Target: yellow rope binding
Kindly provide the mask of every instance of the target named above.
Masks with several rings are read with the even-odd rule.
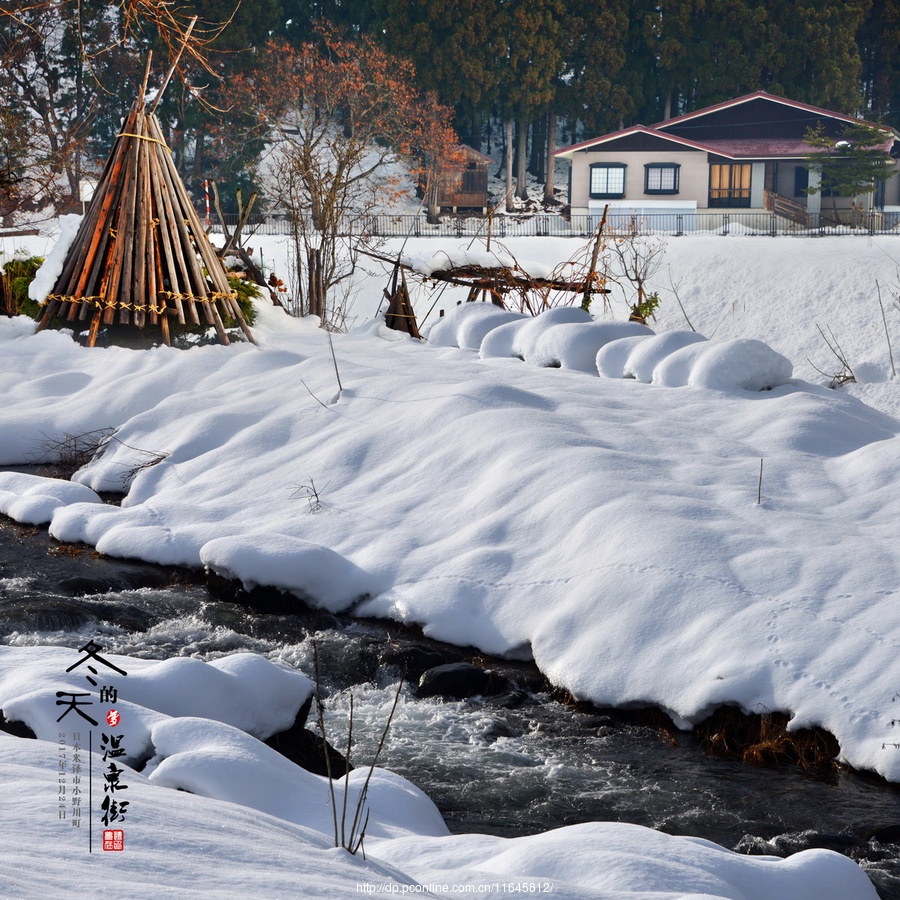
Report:
[[[135,133],[127,133],[123,132],[118,134],[118,136],[128,136],[157,143],[164,147],[168,152],[173,153],[173,152],[164,142],[152,137]]]

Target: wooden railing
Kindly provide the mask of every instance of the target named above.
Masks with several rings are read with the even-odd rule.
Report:
[[[795,223],[805,227],[809,226],[809,214],[807,208],[796,201],[771,191],[765,190],[764,195],[764,208]]]

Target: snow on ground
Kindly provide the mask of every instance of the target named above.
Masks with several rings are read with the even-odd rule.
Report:
[[[115,438],[71,486],[10,474],[0,476],[0,509],[25,521],[48,521],[56,538],[93,544],[102,552],[168,564],[209,565],[248,584],[275,583],[323,606],[419,623],[433,636],[499,654],[532,656],[554,683],[601,704],[659,704],[683,727],[699,721],[720,704],[791,713],[793,727],[820,725],[837,735],[845,761],[900,781],[900,759],[890,706],[900,681],[900,615],[897,611],[900,408],[875,286],[881,286],[889,336],[900,347],[900,317],[891,297],[900,251],[891,238],[780,239],[732,237],[671,238],[657,281],[663,304],[646,331],[627,325],[628,292],[617,287],[607,310],[595,299],[595,321],[573,310],[534,321],[456,308],[459,291],[435,298],[415,288],[420,319],[433,304],[448,311],[431,344],[414,342],[372,321],[333,341],[343,391],[339,391],[327,336],[310,322],[264,307],[256,331],[260,345],[169,350],[81,349],[61,332],[34,334],[24,319],[0,321],[3,405],[0,465],[33,461],[50,437],[115,427]],[[517,867],[532,851],[499,851],[475,840],[463,853],[472,870],[544,877],[544,870]],[[838,881],[832,857],[803,861],[769,865],[785,879],[784,896],[827,896],[789,882],[791,865],[802,884]],[[564,238],[509,241],[513,255],[552,267],[576,252]],[[373,261],[356,282],[356,313],[363,324],[376,312],[386,276]],[[860,382],[833,392],[807,360],[831,374],[838,367],[816,326],[835,337]],[[706,872],[730,870],[730,856],[693,842],[689,856]],[[257,239],[270,266],[284,266],[285,242]],[[441,851],[417,861],[414,878],[436,877]],[[129,488],[121,508],[98,503],[92,492]],[[405,246],[410,258],[432,258],[437,246],[423,239]],[[655,834],[637,854],[671,859]],[[565,839],[595,844],[605,825]],[[597,895],[580,886],[570,896],[617,896],[619,882]],[[558,855],[557,837],[546,836],[547,858]],[[658,883],[647,873],[637,878],[643,891]],[[584,884],[570,868],[559,879]],[[866,896],[842,887],[834,896]]]
[[[858,865],[830,851],[807,850],[788,859],[740,856],[703,840],[667,836],[639,826],[593,823],[513,840],[472,834],[451,837],[432,802],[409,782],[381,769],[358,768],[334,786],[336,802],[333,808],[327,779],[305,772],[243,730],[249,722],[263,738],[284,725],[273,709],[294,715],[311,688],[305,677],[247,652],[224,657],[210,664],[187,658],[158,662],[102,655],[102,664],[66,647],[4,648],[0,656],[0,701],[10,717],[32,726],[38,741],[0,735],[0,767],[4,788],[0,827],[5,845],[24,833],[0,866],[0,893],[10,899],[69,895],[105,896],[112,883],[116,895],[138,900],[174,897],[259,898],[328,898],[374,893],[449,895],[457,894],[546,893],[568,900],[727,898],[765,897],[769,900],[842,900],[877,896]],[[94,664],[120,693],[114,702],[122,717],[118,726],[91,729],[69,709],[57,725],[54,688],[84,690],[83,666]],[[364,784],[365,854],[334,848],[335,812],[349,836]],[[87,781],[116,786],[110,795],[122,806],[89,830]],[[103,824],[122,831],[121,853],[102,850]],[[99,754],[116,746],[138,752],[124,758]],[[109,707],[94,695],[85,715]],[[99,746],[89,763],[86,751],[89,733]],[[81,815],[73,815],[74,789],[81,790]],[[347,818],[343,817],[344,791],[348,791]]]

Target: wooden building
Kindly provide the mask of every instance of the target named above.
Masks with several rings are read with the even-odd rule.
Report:
[[[457,149],[460,155],[459,162],[442,169],[439,175],[438,204],[439,208],[449,208],[454,214],[460,209],[473,209],[480,210],[482,214],[486,214],[489,206],[488,195],[488,167],[493,161],[487,156],[467,145],[460,145]]]

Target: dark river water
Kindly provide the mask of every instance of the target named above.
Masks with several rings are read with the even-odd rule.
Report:
[[[851,773],[808,774],[795,765],[761,768],[706,756],[692,735],[679,732],[669,735],[600,710],[572,709],[541,688],[537,673],[515,668],[508,673],[523,689],[492,700],[445,701],[416,698],[410,685],[402,689],[380,765],[399,773],[423,789],[440,808],[451,830],[515,836],[591,820],[622,821],[709,839],[740,852],[785,855],[811,847],[828,847],[860,861],[884,900],[900,900],[900,790],[875,778]],[[355,763],[369,762],[393,703],[399,672],[384,656],[407,645],[422,646],[421,638],[384,623],[354,622],[317,614],[279,615],[261,613],[212,597],[197,576],[142,564],[98,558],[89,549],[60,547],[43,532],[0,520],[0,644],[26,646],[51,643],[75,647],[92,636],[111,652],[156,659],[186,655],[208,660],[239,650],[252,650],[313,675],[313,643],[317,648],[322,689],[326,699],[328,737],[339,749],[347,730],[350,695],[354,702]]]

